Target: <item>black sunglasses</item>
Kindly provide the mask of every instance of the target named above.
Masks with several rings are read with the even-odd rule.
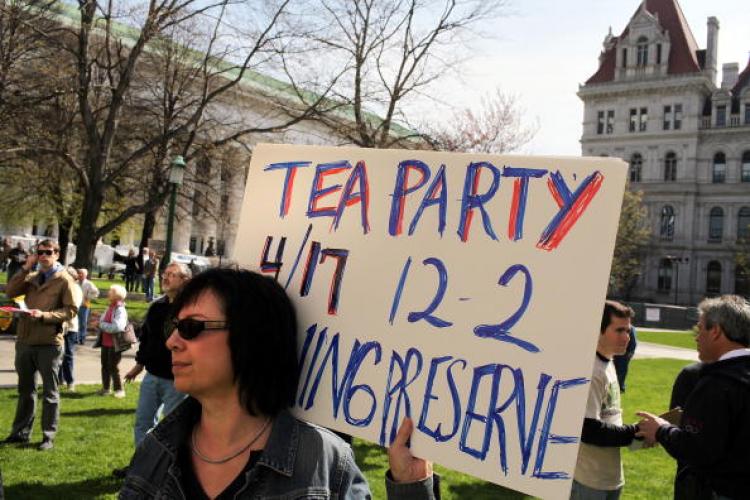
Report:
[[[164,334],[168,337],[176,329],[181,338],[185,340],[191,340],[195,338],[204,331],[213,330],[224,330],[228,328],[228,321],[207,321],[197,320],[189,318],[180,320],[175,318],[171,320],[170,327]]]
[[[36,254],[39,255],[43,255],[50,256],[54,254],[55,252],[56,251],[49,249],[51,250],[36,250]]]

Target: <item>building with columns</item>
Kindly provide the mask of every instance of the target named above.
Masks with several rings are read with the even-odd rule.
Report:
[[[717,64],[720,24],[715,17],[708,18],[705,48],[701,49],[692,34],[677,0],[643,0],[620,35],[606,34],[599,58],[599,68],[579,89],[578,95],[584,104],[582,153],[587,156],[617,156],[629,162],[629,189],[642,191],[653,235],[632,297],[642,300],[693,305],[703,297],[727,293],[750,295],[750,281],[734,263],[738,239],[748,238],[750,222],[750,61],[741,70],[738,63],[724,64],[719,75]]]

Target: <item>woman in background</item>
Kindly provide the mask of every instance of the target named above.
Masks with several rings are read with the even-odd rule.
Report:
[[[114,398],[125,398],[125,393],[119,371],[119,366],[122,356],[122,352],[118,352],[115,348],[114,334],[125,330],[128,322],[128,318],[124,300],[127,295],[126,289],[120,285],[112,285],[108,291],[109,306],[99,319],[100,338],[97,343],[101,345],[101,362],[102,388],[99,392],[100,396],[110,394],[110,384],[114,390]]]

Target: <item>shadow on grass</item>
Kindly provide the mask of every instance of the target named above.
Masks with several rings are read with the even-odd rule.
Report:
[[[19,483],[5,486],[5,496],[9,499],[18,499],[41,500],[47,499],[54,500],[88,498],[93,498],[101,495],[110,494],[117,494],[121,485],[121,481],[114,478],[99,478],[95,479],[90,479],[77,482],[48,485],[37,483]]]
[[[355,452],[357,464],[362,472],[364,472],[381,469],[385,466],[387,469],[387,458],[384,458],[385,454],[384,450],[378,446],[360,441],[354,441],[353,448]]]
[[[500,486],[482,482],[470,484],[460,484],[447,486],[447,488],[452,494],[454,498],[478,500],[493,500],[497,499],[508,500],[522,500],[534,497],[529,497],[522,493],[504,488]],[[441,488],[446,488],[446,484],[442,483]]]
[[[87,410],[73,411],[69,412],[61,411],[61,415],[72,416],[88,416],[92,417],[103,416],[112,416],[128,414],[133,414],[136,410],[133,408],[100,408],[96,409],[91,409]]]

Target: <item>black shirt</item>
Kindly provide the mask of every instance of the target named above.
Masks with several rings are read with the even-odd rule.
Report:
[[[152,303],[148,310],[142,326],[138,350],[136,354],[136,362],[144,366],[149,373],[158,377],[173,380],[171,353],[166,346],[166,337],[172,332],[167,332],[171,316],[171,305],[165,295]]]
[[[181,478],[180,485],[187,498],[198,500],[209,500],[198,479],[193,469],[191,458],[191,451],[189,445],[186,444],[179,449],[177,463],[181,473]],[[250,453],[248,461],[240,472],[235,478],[220,494],[215,497],[216,500],[226,500],[235,498],[235,496],[245,484],[245,478],[248,471],[254,467],[262,455],[262,450],[255,450]]]

